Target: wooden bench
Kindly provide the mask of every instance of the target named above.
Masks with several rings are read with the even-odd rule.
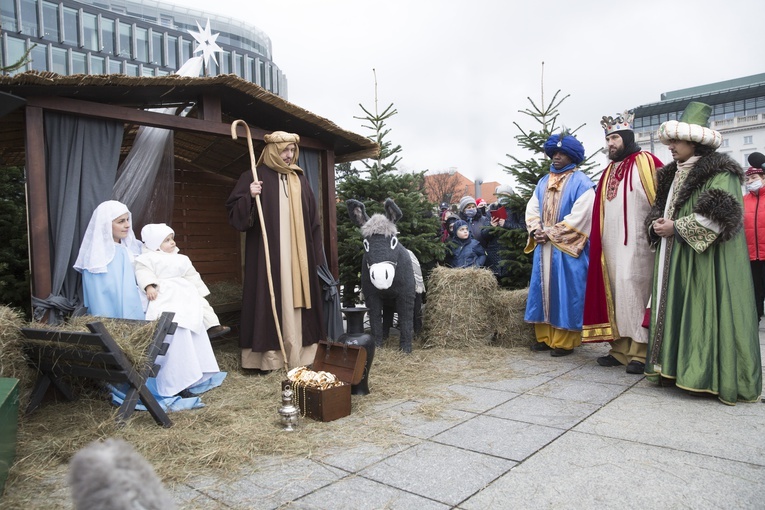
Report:
[[[164,339],[175,332],[176,323],[172,322],[174,314],[166,311],[160,316],[152,341],[147,349],[145,369],[136,369],[101,322],[87,323],[90,332],[74,332],[46,329],[20,328],[23,335],[22,348],[29,364],[39,372],[26,413],[30,414],[37,409],[51,384],[69,400],[76,399],[73,392],[63,377],[68,376],[83,377],[116,384],[126,383],[128,387],[123,404],[118,409],[117,422],[124,423],[133,414],[139,399],[157,423],[165,427],[170,427],[172,422],[145,384],[148,377],[155,377],[161,367],[155,363],[156,356],[165,354],[169,346]],[[124,322],[143,324],[147,321],[134,321],[124,320]]]

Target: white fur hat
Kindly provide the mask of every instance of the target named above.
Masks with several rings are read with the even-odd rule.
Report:
[[[671,140],[680,140],[697,143],[717,149],[722,143],[722,135],[716,131],[706,127],[711,111],[711,106],[698,102],[691,102],[687,106],[679,120],[673,120],[665,122],[659,127],[659,133],[660,141],[667,146]]]
[[[141,239],[148,249],[152,251],[156,251],[160,249],[160,246],[167,236],[174,233],[173,229],[164,223],[157,224],[148,224],[143,227],[141,231]]]

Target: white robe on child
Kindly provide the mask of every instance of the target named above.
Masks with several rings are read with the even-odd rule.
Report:
[[[179,253],[168,253],[161,251],[151,251],[145,248],[143,253],[135,259],[135,268],[136,280],[140,289],[144,289],[151,284],[157,285],[158,294],[156,300],[150,301],[146,313],[146,320],[153,320],[157,318],[165,311],[171,311],[175,313],[174,321],[180,326],[198,333],[206,331],[203,322],[203,307],[206,302],[203,297],[211,294],[188,257]]]
[[[157,387],[159,394],[168,396],[174,395],[182,390],[205,381],[220,370],[218,365],[203,322],[203,295],[208,295],[209,291],[194,268],[189,258],[177,253],[167,253],[160,251],[145,251],[135,259],[136,278],[139,288],[144,289],[147,285],[157,284],[158,297],[149,303],[146,313],[146,320],[154,320],[166,311],[175,313],[173,320],[178,326],[174,335],[166,337],[170,347],[165,355],[157,357],[157,363],[162,366],[157,377]]]

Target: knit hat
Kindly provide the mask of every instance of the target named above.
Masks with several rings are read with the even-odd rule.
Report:
[[[174,233],[173,229],[164,223],[157,224],[148,224],[143,227],[141,231],[141,239],[148,249],[152,251],[156,251],[160,249],[160,246],[167,236]]]
[[[464,196],[460,199],[459,206],[459,212],[464,212],[465,208],[470,204],[475,205],[477,206],[476,201],[473,197],[469,196]]]
[[[745,175],[748,176],[758,174],[765,174],[765,170],[762,169],[764,168],[758,167],[750,167],[746,170]]]
[[[455,237],[457,232],[461,227],[468,227],[468,223],[465,221],[460,219],[455,222],[454,223],[453,230]]]
[[[679,140],[701,144],[717,149],[722,143],[722,135],[718,132],[707,127],[712,110],[711,106],[703,103],[693,101],[688,104],[679,120],[673,120],[662,123],[659,129],[659,135],[660,141],[667,146],[671,140]]]
[[[484,207],[486,206],[486,202],[484,199],[479,197],[479,198],[476,199],[476,206],[479,207]]]
[[[554,134],[545,142],[544,147],[545,154],[551,159],[556,152],[561,152],[567,155],[572,161],[576,165],[580,164],[584,159],[585,150],[582,144],[578,139],[571,135],[564,134],[561,141],[561,135],[557,134]]]
[[[608,116],[602,116],[601,125],[604,128],[605,136],[618,132],[627,131],[632,131],[633,129],[634,112],[628,110],[614,117]]]

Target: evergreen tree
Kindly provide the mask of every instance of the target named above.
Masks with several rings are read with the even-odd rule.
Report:
[[[25,197],[25,182],[23,169],[18,167],[7,167],[0,170],[0,237],[3,241],[0,245],[0,304],[21,309],[29,316],[31,303],[30,292],[30,282],[27,237],[26,206]]]
[[[531,107],[518,111],[531,118],[536,124],[535,129],[527,130],[514,122],[521,134],[514,136],[519,146],[532,154],[528,159],[521,159],[511,154],[505,154],[512,162],[508,165],[500,164],[503,169],[515,178],[515,194],[501,196],[500,200],[507,205],[510,214],[514,214],[519,218],[524,218],[526,206],[539,180],[549,172],[551,161],[544,153],[543,144],[554,133],[565,131],[572,135],[581,128],[583,124],[572,130],[562,127],[559,131],[557,126],[559,115],[558,108],[569,96],[559,97],[561,90],[557,91],[549,102],[545,103],[543,90],[540,105],[528,97]],[[525,229],[508,230],[495,227],[493,229],[499,237],[505,275],[500,283],[505,287],[517,289],[527,287],[532,267],[532,254],[525,254],[524,250],[528,237]],[[589,175],[595,163],[592,160],[595,152],[585,159],[578,168]]]
[[[396,166],[401,160],[401,146],[392,144],[387,138],[390,132],[385,122],[397,113],[392,103],[380,114],[372,112],[360,104],[365,116],[359,118],[369,123],[364,127],[374,132],[368,137],[379,145],[380,153],[376,159],[363,161],[365,170],[358,174],[346,173],[337,185],[337,226],[340,281],[343,286],[343,306],[350,306],[358,302],[362,258],[364,253],[361,236],[358,227],[351,223],[347,210],[346,200],[353,198],[364,203],[369,216],[375,213],[384,213],[383,204],[386,198],[392,198],[403,213],[403,217],[397,224],[400,243],[415,254],[420,262],[425,275],[444,255],[443,245],[438,241],[439,219],[434,213],[435,205],[428,200],[425,190],[424,171],[409,174],[396,172]]]
[[[340,183],[344,181],[348,176],[353,175],[359,175],[359,170],[352,166],[352,162],[346,162],[344,163],[339,163],[335,165],[335,177],[336,187]]]

